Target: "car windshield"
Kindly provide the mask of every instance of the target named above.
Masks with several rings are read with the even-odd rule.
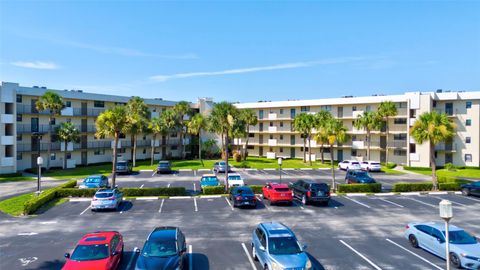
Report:
[[[236,194],[241,195],[254,195],[253,191],[249,189],[237,189],[233,192]]]
[[[201,181],[208,182],[213,181],[217,181],[217,178],[215,177],[202,177]]]
[[[160,241],[150,240],[145,243],[142,254],[147,257],[168,257],[176,255],[177,253],[176,243],[175,240],[166,240]]]
[[[358,162],[353,162],[350,164],[354,165],[358,165],[360,163]]]
[[[314,183],[316,184],[311,184],[311,189],[314,190],[322,189],[323,190],[327,189],[328,191],[328,186],[325,184],[318,184]]]
[[[100,183],[100,178],[88,178],[83,181],[86,183]]]
[[[280,192],[286,192],[290,190],[287,188],[275,188],[275,191]]]
[[[299,246],[298,243],[294,237],[273,237],[269,239],[268,247],[269,245],[269,253],[273,255],[285,255],[301,253],[302,251]]]
[[[364,172],[360,171],[356,173],[356,176],[360,178],[369,178],[369,176],[367,172]]]
[[[118,161],[117,166],[126,166],[127,163],[125,162],[119,162]]]
[[[78,245],[75,249],[73,253],[70,258],[71,260],[80,261],[100,260],[108,257],[108,244],[100,244],[96,245]]]
[[[223,166],[227,165],[226,164],[225,162],[219,162],[218,165]]]
[[[158,166],[163,167],[169,167],[169,163],[165,162],[162,162],[158,164],[160,165]]]
[[[476,244],[477,242],[477,240],[472,236],[468,233],[463,230],[459,230],[455,231],[449,231],[449,242],[452,244]],[[442,231],[444,235],[445,235],[445,231]]]
[[[231,180],[241,180],[241,177],[236,175],[232,175],[234,176],[229,176],[228,179]]]
[[[100,198],[105,198],[112,197],[113,195],[113,193],[109,192],[99,192],[101,193],[97,193],[96,192],[95,197]]]

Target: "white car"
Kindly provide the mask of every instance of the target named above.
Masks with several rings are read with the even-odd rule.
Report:
[[[245,186],[244,181],[240,175],[238,174],[233,174],[233,173],[228,175],[228,188],[236,186]]]
[[[344,170],[360,170],[361,168],[361,166],[359,162],[355,160],[344,160],[338,164],[339,169]]]
[[[460,228],[452,225],[449,226],[449,247],[451,264],[458,268],[476,269],[480,269],[480,244],[476,238]],[[430,222],[428,223],[410,223],[406,226],[405,237],[414,248],[421,248],[431,253],[444,259],[446,258],[445,231],[445,227],[444,223],[436,222]]]
[[[380,172],[381,170],[381,166],[380,162],[374,161],[365,161],[361,162],[361,169],[367,171],[373,171]]]

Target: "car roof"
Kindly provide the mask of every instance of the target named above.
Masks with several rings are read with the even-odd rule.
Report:
[[[216,175],[214,174],[206,174],[202,175],[202,177],[216,177]]]
[[[148,238],[148,240],[159,239],[176,239],[177,233],[178,228],[176,227],[164,226],[162,227],[158,227],[153,230],[150,234]]]
[[[107,188],[105,189],[100,189],[97,191],[95,192],[98,193],[104,192],[106,193],[110,193],[114,191],[114,189],[112,188]]]
[[[241,175],[237,173],[229,173],[228,176],[240,176],[241,178]]]
[[[90,176],[85,177],[87,178],[101,178],[104,176],[102,175],[92,175]]]
[[[119,232],[116,231],[105,231],[101,232],[96,232],[87,234],[82,237],[78,243],[80,245],[89,245],[106,244],[110,243],[111,239]]]
[[[411,223],[414,225],[427,225],[435,228],[441,231],[445,231],[445,223],[441,222],[422,222],[424,223],[418,222],[420,223]],[[464,230],[454,225],[449,225],[449,231],[451,231]]]
[[[166,160],[163,160],[159,161],[159,163],[170,163],[170,161]]]
[[[283,184],[271,182],[272,183],[268,183],[274,188],[288,188],[290,187],[286,184]]]
[[[277,222],[270,222],[268,223],[260,223],[260,226],[262,226],[269,237],[293,237],[295,236],[291,230],[288,227],[281,223]]]

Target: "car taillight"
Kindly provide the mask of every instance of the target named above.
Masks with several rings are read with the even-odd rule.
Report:
[[[253,201],[257,201],[257,198],[255,197],[253,197]]]
[[[311,191],[308,191],[307,193],[307,197],[311,197]]]
[[[238,201],[239,201],[243,198],[241,196],[237,196],[236,199]]]
[[[92,200],[95,201],[98,199],[95,197],[94,196]]]
[[[111,197],[109,198],[107,199],[109,200],[115,200],[115,197]]]
[[[326,192],[326,195],[329,196],[330,196],[330,191]]]
[[[408,224],[404,227],[407,229],[409,229],[409,225]]]

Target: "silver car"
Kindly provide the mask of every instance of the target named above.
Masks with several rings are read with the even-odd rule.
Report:
[[[308,270],[313,269],[312,264],[305,251],[306,246],[301,246],[293,232],[286,226],[280,223],[273,222],[271,223],[260,223],[254,231],[252,238],[252,257],[260,262],[263,268],[269,270],[281,270],[285,269]]]
[[[93,211],[99,210],[103,209],[118,210],[123,200],[123,193],[118,190],[117,188],[112,188],[114,189],[101,189],[97,191],[92,199],[90,208],[92,212]]]
[[[231,166],[226,164],[224,161],[219,161],[221,162],[215,162],[213,169],[214,172],[217,173],[225,173],[228,169],[228,172],[231,172]]]

